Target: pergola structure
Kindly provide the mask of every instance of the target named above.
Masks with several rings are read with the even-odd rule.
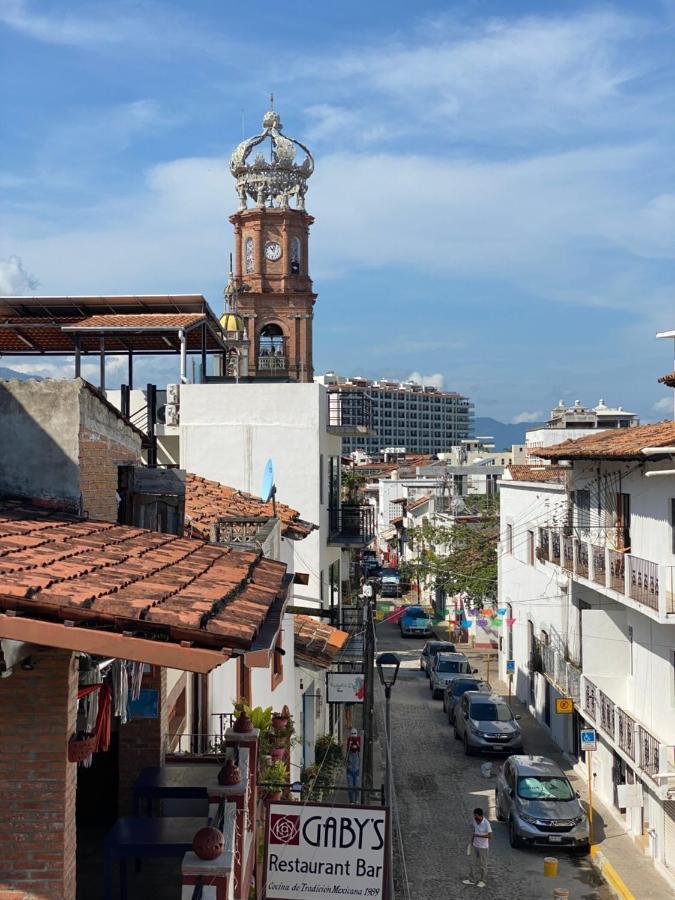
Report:
[[[205,377],[207,353],[220,353],[223,357],[245,344],[238,334],[226,334],[202,294],[185,295],[53,296],[30,297],[16,296],[0,297],[0,354],[16,356],[75,356],[75,378],[80,375],[82,356],[100,356],[100,390],[105,391],[105,356],[124,354],[128,356],[128,388],[133,388],[133,356],[180,354],[180,383],[186,382],[187,353],[201,354],[202,378]]]

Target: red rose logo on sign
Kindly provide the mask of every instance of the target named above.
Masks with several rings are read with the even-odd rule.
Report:
[[[290,815],[272,814],[271,818],[270,835],[270,842],[276,844],[299,845],[300,821],[300,816],[296,815]]]

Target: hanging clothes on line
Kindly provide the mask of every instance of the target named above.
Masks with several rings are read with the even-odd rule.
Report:
[[[129,681],[127,664],[124,660],[116,659],[112,665],[110,673],[110,683],[112,694],[112,709],[113,715],[120,717],[121,724],[127,723],[127,707],[129,688]]]
[[[130,686],[131,700],[138,700],[140,696],[141,687],[144,667],[144,663],[140,662],[131,662],[131,681]]]

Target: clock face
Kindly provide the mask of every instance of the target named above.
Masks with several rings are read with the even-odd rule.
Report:
[[[280,259],[282,254],[282,250],[280,244],[275,241],[267,241],[264,249],[265,255],[268,260],[275,261]]]

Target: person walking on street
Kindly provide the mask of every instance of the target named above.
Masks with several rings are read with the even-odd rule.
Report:
[[[361,758],[360,754],[361,746],[361,739],[356,729],[352,729],[347,743],[346,764],[346,775],[349,788],[348,794],[350,803],[356,803],[359,798],[359,782],[361,763]]]
[[[487,879],[489,842],[492,836],[492,831],[489,821],[485,816],[482,808],[478,807],[473,810],[473,829],[471,841],[466,853],[470,856],[470,869],[469,876],[463,880],[463,884],[470,885],[476,884],[479,888],[485,887]]]

